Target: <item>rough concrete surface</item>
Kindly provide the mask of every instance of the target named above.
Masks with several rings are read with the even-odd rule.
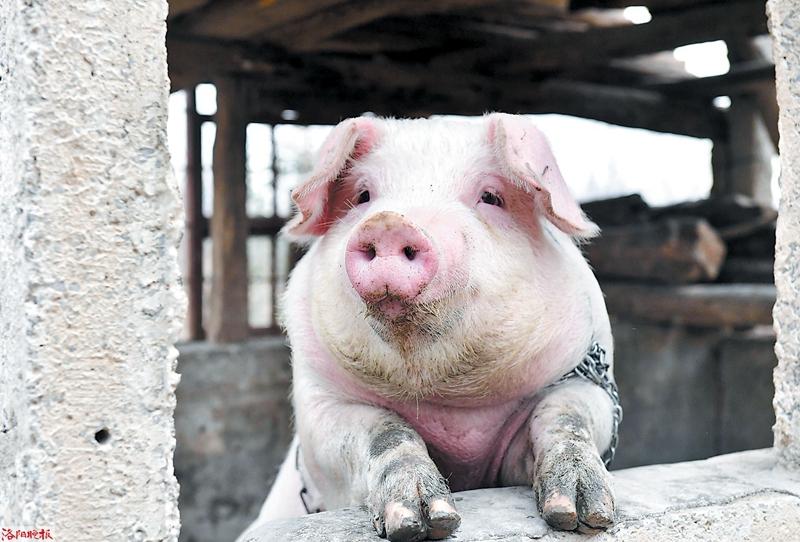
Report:
[[[775,445],[786,463],[800,468],[800,333],[800,293],[797,287],[797,281],[800,274],[800,176],[800,12],[796,0],[769,0],[767,4],[770,31],[774,39],[774,57],[776,65],[777,95],[780,112],[779,120],[781,169],[780,184],[781,194],[776,236],[775,280],[777,289],[777,300],[774,311],[774,316],[777,339],[776,351],[779,363],[775,373],[775,392],[774,405],[776,414]]]
[[[3,0],[0,4],[0,338],[0,527],[16,530],[48,529],[54,541],[176,540],[178,535],[177,485],[173,472],[176,349],[174,345],[184,315],[184,295],[179,283],[176,249],[182,225],[181,208],[166,146],[168,84],[165,45],[167,0],[118,1],[114,0]]]
[[[289,400],[290,376],[289,351],[282,337],[256,339],[237,344],[221,345],[199,342],[179,345],[180,354],[178,366],[182,378],[177,391],[178,402],[175,412],[177,444],[175,459],[176,475],[180,484],[180,508],[183,527],[180,536],[181,542],[209,542],[232,541],[256,518],[292,439],[291,410]]]
[[[617,523],[610,530],[591,536],[550,530],[539,517],[532,492],[526,488],[510,488],[469,491],[455,494],[456,504],[463,517],[462,526],[450,540],[462,542],[481,542],[488,541],[523,542],[533,539],[545,541],[668,541],[683,540],[724,542],[728,541],[781,542],[800,539],[800,473],[779,467],[775,450],[767,449],[723,456],[696,462],[635,468],[614,472],[614,481],[618,502]],[[273,521],[254,532],[247,542],[271,542],[276,541],[379,542],[365,509],[352,508],[318,514],[300,519]]]

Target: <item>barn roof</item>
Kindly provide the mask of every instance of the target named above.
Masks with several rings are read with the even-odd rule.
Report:
[[[750,37],[767,33],[764,1],[756,0],[244,0],[170,0],[168,27],[169,70],[174,90],[226,77],[242,81],[248,119],[265,122],[285,122],[287,110],[297,111],[296,123],[329,123],[368,111],[381,115],[478,114],[492,110],[532,113],[557,112],[631,126],[715,139],[724,137],[725,125],[722,113],[710,104],[715,96],[774,85],[774,66],[752,49]],[[727,75],[698,79],[688,75],[669,52],[677,46],[720,39],[727,40],[733,67]],[[647,6],[653,19],[645,24],[633,24],[624,17],[622,9],[630,5]]]

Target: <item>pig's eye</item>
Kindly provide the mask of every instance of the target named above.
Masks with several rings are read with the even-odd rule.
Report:
[[[370,201],[370,192],[365,190],[360,193],[357,200],[357,204],[362,204]]]
[[[489,205],[495,205],[493,206],[503,207],[503,202],[502,198],[498,195],[492,192],[484,191],[481,197],[481,201]]]

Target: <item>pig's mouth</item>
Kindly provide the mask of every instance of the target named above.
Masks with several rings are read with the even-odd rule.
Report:
[[[416,303],[410,299],[390,293],[387,287],[387,291],[382,295],[365,300],[367,318],[375,319],[390,324],[399,323],[410,318],[416,310]]]
[[[437,340],[445,335],[453,328],[460,317],[445,309],[445,300],[420,302],[401,298],[387,294],[381,298],[366,304],[365,318],[374,332],[385,342],[401,346],[407,344],[411,341],[428,340]]]

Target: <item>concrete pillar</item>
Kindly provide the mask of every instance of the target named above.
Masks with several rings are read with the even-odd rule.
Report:
[[[774,316],[777,339],[776,350],[778,362],[774,377],[776,391],[774,401],[777,422],[774,427],[775,445],[784,463],[788,466],[800,468],[800,332],[800,290],[798,286],[800,275],[800,15],[796,0],[769,0],[767,5],[770,30],[774,38],[774,57],[776,61],[777,92],[780,115],[779,125],[780,135],[781,176],[780,180],[781,194],[777,232],[775,275],[777,294]]]
[[[176,340],[183,320],[185,297],[179,283],[177,248],[182,222],[180,199],[170,168],[166,139],[168,84],[165,45],[167,0],[1,0],[0,5],[0,351],[0,527],[11,529],[48,529],[54,541],[150,541],[178,539],[177,485],[173,472]]]

